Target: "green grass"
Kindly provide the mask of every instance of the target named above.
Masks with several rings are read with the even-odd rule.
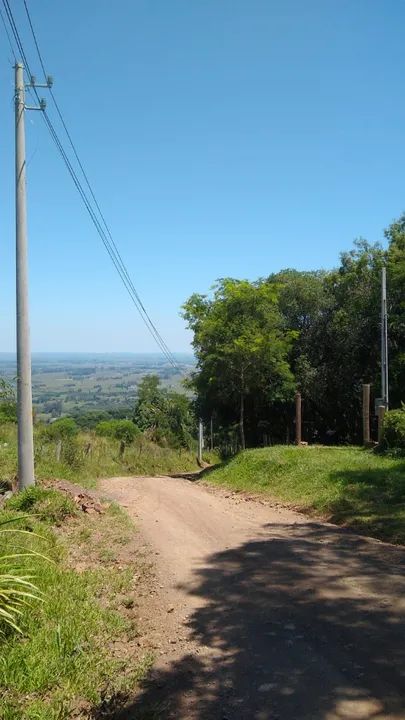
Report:
[[[277,446],[269,448],[247,450],[205,475],[207,481],[239,491],[262,493],[327,518],[333,522],[350,526],[359,532],[397,543],[405,544],[405,459],[387,457],[356,447],[310,447]]]
[[[76,513],[64,528],[55,533],[51,524],[65,512],[65,496],[60,492],[37,487],[14,497],[0,514],[1,519],[20,518],[13,526],[35,531],[15,538],[0,536],[0,555],[9,552],[11,543],[23,551],[33,551],[47,556],[49,560],[39,557],[21,558],[21,564],[26,566],[43,596],[43,602],[33,601],[19,620],[22,636],[1,626],[0,645],[0,717],[4,720],[63,720],[84,708],[98,705],[102,699],[133,688],[137,680],[143,676],[151,661],[151,657],[140,658],[114,650],[115,642],[124,645],[136,632],[133,620],[125,615],[123,602],[134,596],[134,572],[139,570],[138,566],[101,564],[96,561],[76,570],[72,555],[79,561],[97,556],[99,545],[106,544],[112,555],[116,546],[118,555],[122,528],[127,532],[129,520],[113,509],[104,515],[93,518]],[[26,510],[35,514],[27,518]]]
[[[35,440],[36,475],[38,479],[60,478],[79,483],[86,487],[96,487],[97,478],[124,475],[154,475],[193,471],[197,469],[195,452],[162,447],[149,441],[142,436],[136,438],[134,443],[127,447],[123,457],[119,456],[119,441],[97,436],[93,433],[79,433],[79,438],[63,443],[60,461],[56,460],[56,442],[45,439],[39,428],[35,430]],[[0,427],[0,481],[10,481],[16,476],[17,470],[16,429],[13,425],[5,424]],[[208,453],[205,460],[211,460]],[[90,452],[85,453],[90,446]]]

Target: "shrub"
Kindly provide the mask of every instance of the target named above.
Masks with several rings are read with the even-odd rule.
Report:
[[[100,436],[108,437],[122,441],[126,444],[131,444],[140,432],[139,428],[130,420],[110,420],[108,421],[103,421],[98,424],[96,428],[96,434]]]
[[[23,512],[32,512],[40,519],[55,524],[61,523],[67,517],[76,514],[76,508],[72,499],[62,492],[52,489],[44,488],[40,486],[33,486],[13,496],[7,501],[6,506],[7,510],[11,510]]]
[[[67,417],[59,419],[54,422],[45,428],[45,432],[46,436],[50,439],[55,440],[64,440],[75,437],[78,432],[78,427],[75,422],[73,418]]]
[[[2,378],[0,378],[0,423],[12,422],[13,423],[17,422],[17,412],[15,394],[13,388]]]
[[[381,445],[383,450],[396,450],[396,449],[405,451],[405,405],[400,409],[388,411],[385,415],[384,420],[382,440]]]

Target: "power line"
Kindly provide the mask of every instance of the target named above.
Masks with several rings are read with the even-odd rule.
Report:
[[[14,58],[15,62],[17,62],[17,58],[14,49],[8,29],[6,23],[4,16],[0,8],[0,15],[5,32],[9,43],[12,54]]]
[[[58,104],[50,87],[51,96],[79,166],[90,192],[102,222],[101,224],[81,183],[58,136],[51,120],[46,112],[42,113],[48,130],[62,158],[91,219],[120,277],[145,325],[166,358],[174,368],[179,369],[176,361],[166,343],[163,339],[144,306],[129,274],[100,207],[78,154]],[[8,0],[2,0],[5,11],[18,49],[31,79],[32,76],[29,65],[19,33]],[[24,5],[43,73],[47,82],[47,75],[26,0],[24,0]],[[32,90],[39,102],[38,90],[33,85]]]

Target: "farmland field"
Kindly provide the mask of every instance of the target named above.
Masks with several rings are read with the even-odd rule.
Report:
[[[161,354],[149,354],[115,353],[111,354],[69,353],[33,353],[32,358],[33,403],[38,418],[45,420],[65,414],[77,414],[94,410],[115,410],[133,408],[137,391],[137,385],[144,376],[151,373],[159,375],[164,386],[173,389],[179,389],[183,378],[192,371],[194,363],[193,355],[179,354],[175,356],[180,370],[173,368]],[[16,366],[15,355],[8,353],[0,353],[0,376],[14,384],[16,375]]]

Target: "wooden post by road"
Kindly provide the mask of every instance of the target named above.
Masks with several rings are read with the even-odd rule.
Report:
[[[363,395],[362,400],[363,422],[363,445],[368,446],[370,442],[370,384],[362,384]]]
[[[295,424],[296,438],[296,445],[300,445],[302,440],[302,408],[301,393],[296,391],[295,400],[295,406],[296,420]]]
[[[385,405],[379,405],[378,410],[378,443],[380,444],[382,440],[383,427],[384,421],[384,417],[386,409]]]

